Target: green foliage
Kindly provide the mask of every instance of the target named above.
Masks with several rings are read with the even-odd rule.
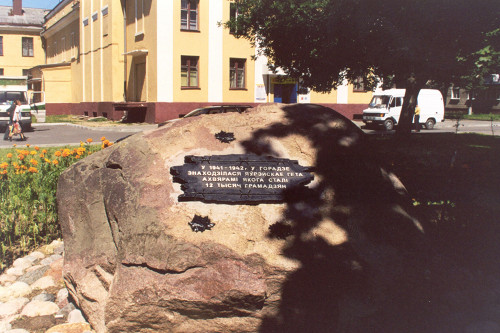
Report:
[[[41,149],[37,147],[32,148],[28,145],[22,148],[15,147],[1,150],[0,157],[0,269],[4,268],[12,259],[16,253],[25,253],[37,246],[48,243],[61,236],[57,218],[56,192],[58,179],[61,173],[73,163],[111,144],[103,137],[101,145],[90,145],[90,139],[79,147],[53,148]]]

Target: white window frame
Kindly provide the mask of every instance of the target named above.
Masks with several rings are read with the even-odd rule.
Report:
[[[451,91],[450,99],[455,100],[459,100],[460,98],[460,88],[458,87],[453,87],[452,86]]]

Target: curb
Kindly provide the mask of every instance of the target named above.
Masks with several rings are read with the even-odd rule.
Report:
[[[32,127],[36,128],[37,127],[62,126],[68,126],[85,129],[89,130],[100,131],[104,131],[127,132],[141,132],[146,130],[158,128],[158,124],[132,125],[126,125],[108,126],[94,127],[71,123],[32,123]]]

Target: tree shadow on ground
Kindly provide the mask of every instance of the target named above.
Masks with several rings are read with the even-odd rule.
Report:
[[[269,237],[286,238],[288,242],[283,255],[300,262],[300,268],[288,276],[283,286],[279,312],[264,318],[260,332],[461,332],[469,324],[489,320],[477,313],[486,303],[498,300],[500,306],[500,297],[477,302],[473,305],[466,301],[478,281],[475,267],[464,267],[464,256],[470,253],[459,242],[465,233],[455,233],[459,220],[445,227],[454,232],[443,239],[442,229],[433,225],[432,212],[419,212],[397,179],[383,169],[371,155],[363,132],[348,120],[330,109],[313,105],[293,105],[283,107],[288,122],[258,130],[243,144],[249,153],[280,156],[272,147],[273,138],[282,138],[292,135],[300,135],[307,138],[316,151],[314,170],[316,180],[315,185],[287,192],[287,209],[282,219],[270,228]],[[336,242],[321,232],[333,224],[343,230],[347,241]],[[462,218],[468,218],[471,214],[463,214]],[[485,231],[479,227],[478,233]]]

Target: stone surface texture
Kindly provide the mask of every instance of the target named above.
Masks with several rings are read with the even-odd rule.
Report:
[[[63,250],[63,241],[55,240],[50,244],[42,247],[40,251],[36,251],[15,261],[12,267],[20,268],[22,274],[14,279],[7,273],[8,269],[0,276],[0,289],[2,297],[0,304],[0,333],[9,333],[24,332],[33,333],[44,332],[53,327],[58,327],[51,332],[67,332],[80,333],[92,331],[89,325],[75,308],[64,285],[62,274]],[[19,291],[28,292],[22,297],[18,297]],[[70,311],[76,311],[70,319],[69,315]],[[47,264],[41,264],[42,260]]]
[[[384,270],[399,263],[403,259],[390,251],[385,251],[364,237],[364,229],[404,230],[418,238],[418,225],[406,212],[401,202],[406,202],[405,189],[394,176],[363,159],[361,151],[364,133],[350,121],[330,109],[314,105],[262,105],[247,112],[200,116],[172,122],[162,127],[135,135],[79,162],[64,172],[58,184],[58,206],[65,247],[64,278],[70,294],[96,332],[233,332],[330,330],[334,324],[343,331],[357,331],[357,318],[371,316],[385,299],[383,288],[372,292],[372,297],[360,297],[355,286],[369,267],[371,277],[380,276],[381,285],[390,285],[395,278],[382,274]],[[180,184],[173,183],[169,168],[183,164],[185,155],[218,155],[251,153],[298,160],[300,165],[314,167],[315,180],[305,188],[287,194],[286,202],[269,204],[221,204],[177,201],[182,192]],[[188,225],[195,215],[209,218],[215,225],[211,230],[195,233]],[[214,135],[222,131],[233,133],[236,140],[226,143],[217,140]],[[372,210],[358,210],[369,201],[381,204]],[[381,220],[404,226],[399,228],[383,224]]]

